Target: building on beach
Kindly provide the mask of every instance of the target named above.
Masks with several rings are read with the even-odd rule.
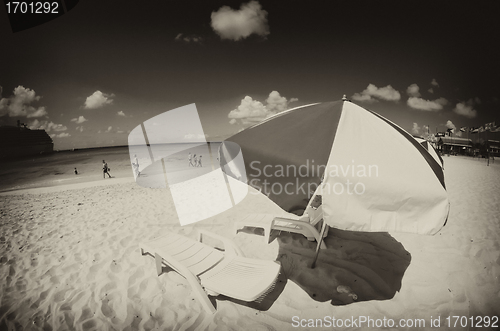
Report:
[[[500,156],[500,141],[494,140],[488,140],[487,142],[489,155],[492,156]]]
[[[37,155],[53,152],[53,139],[47,134],[45,130],[31,130],[24,126],[19,125],[17,126],[0,126],[0,158],[9,158],[26,156]]]
[[[439,137],[437,143],[437,147],[441,154],[465,155],[472,155],[473,144],[471,139],[469,139],[458,137],[452,137],[446,136],[444,137]]]

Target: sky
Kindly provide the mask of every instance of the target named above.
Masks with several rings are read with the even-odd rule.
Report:
[[[378,113],[415,135],[463,127],[480,126],[494,121],[500,126],[500,49],[497,45],[500,38],[500,2],[496,1],[311,1],[169,1],[88,0],[80,2],[70,11],[56,19],[33,28],[12,33],[5,7],[0,6],[0,125],[16,125],[18,119],[32,129],[43,128],[53,137],[55,150],[127,145],[128,134],[144,121],[170,110],[195,103],[208,141],[220,141],[267,117],[283,110],[311,103],[340,100],[344,94],[352,101]],[[500,133],[494,132],[489,137],[499,140]]]

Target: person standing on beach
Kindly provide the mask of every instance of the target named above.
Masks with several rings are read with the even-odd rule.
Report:
[[[193,168],[194,166],[192,162],[192,157],[191,153],[189,153],[188,158],[188,167],[192,166]]]
[[[134,163],[135,161],[134,165],[136,173],[137,178],[138,177],[140,176],[139,165],[138,160],[136,154],[134,154]]]
[[[75,166],[74,171],[75,175],[78,175],[78,172],[76,167]]]
[[[198,161],[198,166],[201,167],[202,167],[202,155],[200,155]]]
[[[111,170],[108,167],[107,162],[106,164],[105,160],[103,160],[103,177],[104,179],[106,174],[108,174],[109,178],[111,178],[111,176],[108,171]]]
[[[193,167],[197,167],[198,161],[198,159],[195,153],[193,157],[194,163]]]

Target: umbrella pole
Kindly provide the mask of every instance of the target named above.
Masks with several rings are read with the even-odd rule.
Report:
[[[326,223],[324,219],[323,222],[319,240],[317,244],[316,250],[313,262],[312,261],[311,268],[314,269],[315,267],[315,265],[319,254],[321,243],[322,243],[324,234],[328,225]]]

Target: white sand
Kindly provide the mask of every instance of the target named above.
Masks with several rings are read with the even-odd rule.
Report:
[[[295,330],[293,316],[305,319],[330,317],[350,319],[362,316],[373,319],[392,318],[398,323],[401,318],[422,318],[428,330],[430,318],[440,316],[442,330],[447,316],[492,316],[500,311],[500,162],[487,167],[484,160],[445,156],[446,181],[451,203],[451,212],[446,226],[435,237],[405,234],[357,234],[332,230],[326,241],[329,248],[321,254],[317,268],[313,270],[307,268],[314,245],[301,236],[283,233],[267,246],[261,236],[245,233],[233,234],[233,222],[247,213],[281,213],[263,197],[250,195],[233,209],[191,226],[180,227],[174,210],[171,196],[167,190],[142,188],[128,179],[82,184],[0,194],[0,329],[92,330]],[[172,272],[156,276],[153,258],[139,254],[138,244],[171,231],[194,237],[197,228],[204,228],[233,239],[248,257],[281,260],[284,270],[281,280],[285,287],[268,310],[260,311],[226,300],[217,300],[218,310],[214,316],[205,312],[182,277]],[[344,293],[347,285],[353,293]]]

